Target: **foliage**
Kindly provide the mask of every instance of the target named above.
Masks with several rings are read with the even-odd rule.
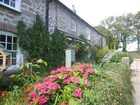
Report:
[[[126,51],[127,43],[129,43],[134,31],[133,32],[132,26],[133,28],[133,16],[134,18],[133,14],[126,14],[128,15],[124,15],[116,17],[109,17],[101,22],[101,25],[97,27],[101,27],[96,29],[100,29],[103,34],[107,35],[107,39],[109,42],[109,40],[113,41],[108,43],[110,43],[109,47],[113,43],[114,45],[119,42],[121,42],[123,46],[121,47],[123,47],[123,51]]]
[[[50,40],[51,38],[50,43],[48,55],[48,64],[52,66],[54,68],[56,68],[60,66],[60,65],[64,65],[65,57],[65,49],[67,48],[67,44],[65,36],[63,32],[60,32],[56,27],[52,35],[50,35]]]
[[[133,61],[133,57],[127,52],[116,52],[114,56],[111,56],[113,57],[109,60],[112,62],[117,62],[117,63],[122,61],[122,58],[125,57],[129,57],[129,63],[130,65]]]
[[[22,94],[25,93],[31,90],[32,89],[31,85],[36,82],[42,80],[42,78],[48,74],[45,69],[47,65],[48,64],[41,59],[38,60],[34,60],[31,62],[26,63],[21,66],[20,68],[21,73],[20,74],[12,75],[10,76],[8,81],[9,81],[6,87],[10,90],[7,94],[4,99],[5,104],[8,105],[15,105],[19,102],[23,101],[25,100],[21,100],[23,96],[24,97],[28,95],[26,94]],[[6,82],[5,80],[4,82]],[[5,89],[6,91],[6,88]]]
[[[90,51],[91,53],[90,49],[91,47],[86,38],[82,35],[80,35],[80,37],[82,41],[78,41],[75,39],[67,40],[68,46],[70,48],[75,49],[76,53],[75,58],[76,56],[76,62],[87,62],[90,58],[89,57]]]
[[[118,63],[109,63],[104,66],[104,67],[97,70],[98,72],[90,79],[91,81],[92,86],[94,91],[93,90],[92,98],[94,102],[94,104],[92,105],[133,105],[133,91],[134,91],[131,79],[131,70],[129,68],[122,64]]]
[[[113,50],[118,49],[119,45],[119,43],[115,37],[113,35],[109,29],[105,28],[105,26],[101,25],[97,26],[96,25],[96,29],[106,37],[106,44],[109,48],[110,49],[115,49]]]
[[[108,53],[109,53],[110,50],[109,50],[108,46],[104,46],[106,47],[100,47],[97,49],[96,56],[96,61],[97,63],[101,63],[102,60],[104,56]]]
[[[45,26],[43,23],[42,19],[37,15],[36,17],[36,21],[34,21],[33,25],[30,27],[26,27],[26,26],[23,21],[19,21],[17,28],[18,28],[18,35],[19,45],[24,51],[28,52],[28,57],[31,59],[40,59],[47,60],[48,64],[48,68],[56,68],[61,65],[64,65],[64,58],[65,50],[67,47],[66,39],[65,38],[64,33],[61,32],[57,29],[55,29],[52,35],[48,35],[50,34],[46,31]]]
[[[8,92],[8,96],[4,99],[3,104],[8,105],[19,105],[17,104],[24,105],[28,104],[45,105],[45,104],[52,105],[132,105],[133,85],[132,87],[131,76],[131,70],[127,67],[126,66],[119,63],[108,63],[102,67],[98,66],[93,67],[97,69],[93,69],[91,65],[87,64],[73,65],[74,66],[69,68],[61,67],[59,68],[50,72],[50,74],[41,79],[35,78],[37,79],[34,84],[29,83],[23,88],[19,86],[14,86],[12,91]],[[28,64],[24,67],[28,67],[32,70],[32,64]],[[21,78],[16,78],[19,79]]]
[[[138,12],[134,15],[134,23],[133,24],[134,28],[133,26],[134,34],[134,35],[132,39],[134,39],[131,41],[137,41],[137,46],[138,44],[137,49],[140,50],[140,30],[139,32],[140,26],[140,22],[139,24],[140,18],[140,11]]]
[[[64,105],[70,104],[68,105],[82,105],[79,103],[82,103],[85,96],[89,98],[89,94],[88,88],[89,88],[91,84],[90,85],[89,79],[90,75],[94,73],[96,71],[94,70],[93,70],[91,65],[87,64],[82,64],[78,66],[77,65],[70,68],[61,67],[56,70],[51,71],[51,73],[50,75],[45,77],[42,81],[38,82],[37,82],[29,87],[27,87],[26,92],[17,89],[18,87],[11,93],[9,94],[10,96],[9,98],[18,92],[15,91],[19,91],[17,95],[14,96],[19,97],[20,97],[20,100],[16,101],[22,104],[34,104],[43,105],[47,103],[49,105]],[[6,100],[6,104],[10,103],[10,102],[14,100]],[[15,105],[15,103],[12,104]],[[27,101],[24,101],[25,100]]]
[[[18,33],[18,38],[19,46],[24,50],[28,52],[29,57],[39,59],[46,59],[47,57],[48,48],[49,44],[49,36],[46,30],[45,31],[45,27],[42,20],[39,16],[40,15],[36,15],[36,22],[35,20],[32,26],[32,27],[27,28],[25,24],[21,21],[20,20],[17,26],[18,30],[17,35]]]

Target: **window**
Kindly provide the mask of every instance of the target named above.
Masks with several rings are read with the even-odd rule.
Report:
[[[3,62],[3,57],[0,56],[0,66],[2,66]]]
[[[86,34],[85,32],[87,40],[90,40],[91,39],[90,36],[91,38],[90,33],[90,29],[86,27],[85,30]]]
[[[71,30],[75,32],[76,32],[76,21],[72,19],[71,22]]]
[[[20,6],[21,0],[0,0],[0,4],[9,8],[17,11],[20,12]]]
[[[17,39],[16,35],[8,33],[9,32],[5,33],[7,32],[3,33],[0,32],[0,44],[2,44],[5,48],[6,49],[11,53],[10,64],[12,65],[16,65],[16,61],[17,49]]]
[[[103,37],[101,37],[101,45],[103,48]]]

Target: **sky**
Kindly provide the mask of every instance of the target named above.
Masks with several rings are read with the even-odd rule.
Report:
[[[90,25],[95,26],[101,23],[99,22],[105,19],[110,16],[117,16],[129,13],[138,13],[136,12],[140,11],[140,0],[59,0],[63,3],[68,7],[71,9],[73,4],[76,10],[77,15],[78,15],[90,24]]]
[[[110,16],[118,16],[129,13],[134,13],[134,14],[138,12],[139,10],[140,12],[140,0],[59,0],[69,8],[72,9],[72,5],[74,5],[76,12],[76,14],[80,16],[83,19],[90,24],[90,25],[95,26],[99,25],[101,21],[105,19]],[[136,42],[129,44],[127,48],[128,51],[132,51],[136,50],[137,46]]]

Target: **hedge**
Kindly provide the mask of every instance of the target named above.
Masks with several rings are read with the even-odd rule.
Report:
[[[92,83],[91,83],[93,87],[93,95],[92,97],[94,101],[93,105],[133,105],[133,100],[132,100],[134,89],[131,80],[131,70],[127,67],[124,65],[120,63],[110,63],[108,64],[107,64],[102,68],[100,70],[99,69],[97,74],[94,74],[97,76],[93,76],[92,79],[90,79]]]

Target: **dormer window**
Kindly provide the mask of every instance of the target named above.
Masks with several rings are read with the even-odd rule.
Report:
[[[0,5],[2,5],[9,8],[17,11],[20,12],[21,0],[0,0]]]

